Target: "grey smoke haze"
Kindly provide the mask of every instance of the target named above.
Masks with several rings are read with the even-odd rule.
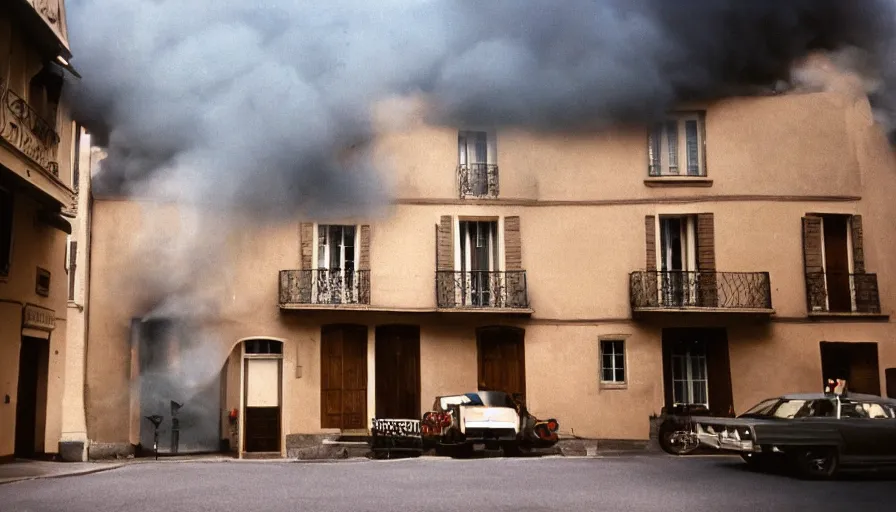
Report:
[[[386,97],[423,94],[429,103],[428,121],[453,126],[476,124],[554,131],[601,129],[611,125],[649,122],[682,100],[702,100],[752,92],[788,80],[792,66],[812,51],[850,49],[881,85],[871,96],[884,122],[896,107],[896,77],[892,68],[894,0],[391,0],[267,1],[223,0],[68,0],[68,18],[75,63],[85,78],[73,86],[78,115],[100,136],[109,153],[95,187],[98,193],[164,194],[182,200],[209,202],[280,215],[365,212],[388,198],[388,169],[374,169],[366,152],[372,136],[371,106]]]

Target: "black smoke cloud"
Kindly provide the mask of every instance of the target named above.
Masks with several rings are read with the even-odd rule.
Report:
[[[792,67],[812,52],[850,49],[878,86],[870,95],[886,130],[895,107],[896,78],[892,69],[894,0],[378,0],[331,0],[327,2],[216,0],[122,2],[118,0],[70,0],[68,17],[75,63],[85,78],[71,87],[79,116],[95,131],[109,153],[95,186],[98,193],[156,194],[277,214],[345,212],[357,214],[388,199],[388,173],[373,168],[367,150],[373,134],[371,107],[382,99],[419,94],[427,99],[429,122],[449,126],[484,125],[542,131],[578,131],[649,122],[679,103],[767,91],[789,80]]]

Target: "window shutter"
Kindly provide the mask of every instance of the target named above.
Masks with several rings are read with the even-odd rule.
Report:
[[[719,298],[714,244],[714,215],[711,213],[697,214],[697,238],[696,242],[697,250],[697,268],[698,272],[697,287],[697,294],[698,302],[701,307],[718,307]]]
[[[863,242],[863,234],[862,215],[854,215],[851,219],[851,232],[853,256],[853,272],[856,274],[861,274],[865,273],[865,266]]]
[[[686,138],[687,162],[687,174],[693,176],[700,175],[698,135],[698,121],[690,120],[685,122]]]
[[[710,213],[697,214],[697,271],[716,272],[716,265],[714,247],[714,215]]]
[[[648,156],[649,176],[658,176],[661,174],[660,163],[660,146],[663,133],[662,123],[651,128],[648,133]]]
[[[454,275],[454,257],[453,250],[454,246],[453,231],[453,218],[449,215],[445,215],[440,217],[440,222],[437,228],[436,254],[437,258],[437,272],[436,279],[438,307],[453,307],[455,302]]]
[[[646,265],[645,267],[647,271],[656,271],[656,231],[655,216],[649,215],[645,217],[646,247]]]
[[[669,166],[669,174],[678,174],[679,172],[678,154],[679,150],[678,137],[679,133],[677,120],[670,120],[666,122],[665,129],[665,134],[667,138]]]
[[[521,250],[520,220],[519,216],[509,216],[504,218],[505,266],[506,270],[511,271],[522,270]]]
[[[825,309],[826,303],[826,295],[824,275],[824,268],[822,262],[822,243],[821,239],[822,221],[821,217],[802,217],[802,227],[804,262],[804,269],[806,276],[807,298],[808,306],[810,311],[820,311]]]
[[[359,242],[360,246],[359,251],[359,270],[370,270],[370,225],[360,225],[360,238]]]
[[[76,272],[77,250],[77,241],[70,241],[69,246],[69,250],[68,289],[68,301],[75,301],[75,278]]]
[[[301,268],[299,284],[299,301],[302,303],[311,303],[312,273],[312,263],[314,236],[313,223],[300,223],[300,258]]]

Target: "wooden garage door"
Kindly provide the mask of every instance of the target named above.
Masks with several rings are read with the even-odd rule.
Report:
[[[498,327],[496,328],[483,328],[478,331],[478,356],[479,390],[488,391],[502,391],[512,394],[518,393],[525,398],[525,368],[524,345],[524,330],[513,328]]]
[[[324,326],[321,333],[321,428],[358,429],[366,428],[367,378],[367,330],[366,326],[346,325]]]

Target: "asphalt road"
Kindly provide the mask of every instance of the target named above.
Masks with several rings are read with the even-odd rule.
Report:
[[[240,512],[309,511],[504,511],[523,512],[539,510],[628,511],[796,511],[896,511],[896,476],[860,474],[829,482],[806,482],[785,475],[752,473],[738,459],[726,457],[673,457],[661,455],[596,458],[485,459],[461,460],[430,458],[381,461],[301,462],[159,462],[137,463],[110,471],[74,477],[27,481],[0,485],[0,511],[90,511],[101,512],[142,511],[236,511]]]

